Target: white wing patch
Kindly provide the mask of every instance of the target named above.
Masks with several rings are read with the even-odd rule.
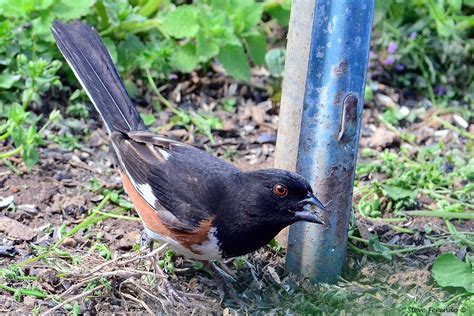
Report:
[[[166,161],[170,159],[169,158],[171,157],[171,154],[164,150],[160,148],[158,148],[158,150],[163,157]]]
[[[157,202],[157,199],[153,193],[151,186],[149,184],[133,183],[135,186],[137,190],[145,200],[150,206],[154,207],[156,202]]]

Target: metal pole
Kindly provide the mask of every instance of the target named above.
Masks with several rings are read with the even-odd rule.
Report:
[[[290,228],[286,264],[289,271],[310,277],[315,282],[334,282],[343,269],[346,252],[348,222],[351,212],[352,187],[357,154],[370,40],[374,4],[374,0],[317,0],[312,25],[308,25],[312,32],[306,78],[296,170],[310,181],[318,198],[327,204],[326,221],[330,223],[330,227],[323,227],[308,223],[297,223]],[[285,74],[292,77],[292,69]]]

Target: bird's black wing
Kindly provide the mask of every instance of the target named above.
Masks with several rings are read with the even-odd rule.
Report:
[[[155,209],[164,223],[173,228],[188,231],[196,229],[202,221],[206,221],[213,217],[221,206],[220,203],[226,192],[227,183],[240,171],[230,164],[212,156],[203,151],[180,142],[174,141],[145,131],[125,133],[116,132],[112,136],[113,144],[122,168],[131,180],[133,185],[147,203]]]

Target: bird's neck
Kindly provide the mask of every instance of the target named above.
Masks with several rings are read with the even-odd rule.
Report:
[[[217,235],[224,257],[234,257],[243,255],[254,251],[269,243],[287,224],[285,223],[271,222],[253,221],[239,221],[238,224],[236,222],[222,221],[224,222],[217,221]]]

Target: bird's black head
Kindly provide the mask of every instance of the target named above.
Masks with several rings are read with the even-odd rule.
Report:
[[[324,205],[316,198],[310,185],[302,176],[293,172],[277,169],[265,169],[256,171],[244,173],[244,178],[249,190],[249,195],[256,198],[254,202],[255,208],[251,212],[260,217],[265,217],[274,222],[279,222],[288,225],[298,221],[305,221],[320,224],[325,224],[319,217],[315,211],[313,211],[314,207],[324,210]]]

